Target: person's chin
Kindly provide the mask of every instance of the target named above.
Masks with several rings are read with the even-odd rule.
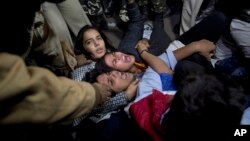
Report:
[[[100,53],[96,54],[96,57],[94,58],[98,59],[102,58],[104,55],[104,53]]]

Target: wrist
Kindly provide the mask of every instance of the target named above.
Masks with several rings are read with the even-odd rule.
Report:
[[[126,91],[125,93],[125,97],[128,102],[133,101],[131,100],[135,97],[134,96],[130,94]]]
[[[200,52],[200,47],[199,42],[194,42],[193,45],[195,53],[196,52]]]
[[[140,51],[139,53],[141,56],[144,52],[148,52],[148,49],[144,49]]]
[[[95,105],[97,106],[98,105],[102,103],[101,100],[102,102],[102,95],[99,87],[97,83],[93,83],[92,85],[95,91],[96,99]]]

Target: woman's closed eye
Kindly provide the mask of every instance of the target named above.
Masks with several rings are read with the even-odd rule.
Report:
[[[112,63],[115,68],[116,65],[116,59],[113,59]]]
[[[111,91],[112,85],[113,87],[113,83],[112,79],[108,79],[108,86]]]
[[[112,73],[108,72],[106,73],[108,77],[107,78],[107,82],[108,86],[112,86],[112,82],[113,83],[110,77],[111,74]]]
[[[113,51],[112,56],[113,58],[112,63],[115,68],[117,62],[116,61],[115,51],[114,53]]]

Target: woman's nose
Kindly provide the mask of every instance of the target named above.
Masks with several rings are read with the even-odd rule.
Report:
[[[116,59],[119,60],[121,60],[121,55],[116,55]]]
[[[99,45],[99,41],[94,41],[94,45],[97,46]]]
[[[116,77],[117,76],[119,72],[115,71],[112,71],[110,76],[112,77]]]

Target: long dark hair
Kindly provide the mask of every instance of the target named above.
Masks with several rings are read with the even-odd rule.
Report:
[[[82,27],[78,33],[76,40],[75,47],[76,51],[80,51],[83,55],[84,54],[87,59],[92,59],[91,56],[91,54],[86,50],[85,49],[83,46],[83,34],[90,29],[93,29],[99,32],[104,41],[106,49],[108,52],[117,50],[112,46],[112,45],[110,41],[108,39],[104,33],[97,29],[97,28],[90,25],[84,25],[86,26]]]
[[[104,72],[108,72],[114,70],[113,68],[109,67],[106,63],[104,58],[106,54],[104,56],[97,61],[96,60],[95,68]]]

